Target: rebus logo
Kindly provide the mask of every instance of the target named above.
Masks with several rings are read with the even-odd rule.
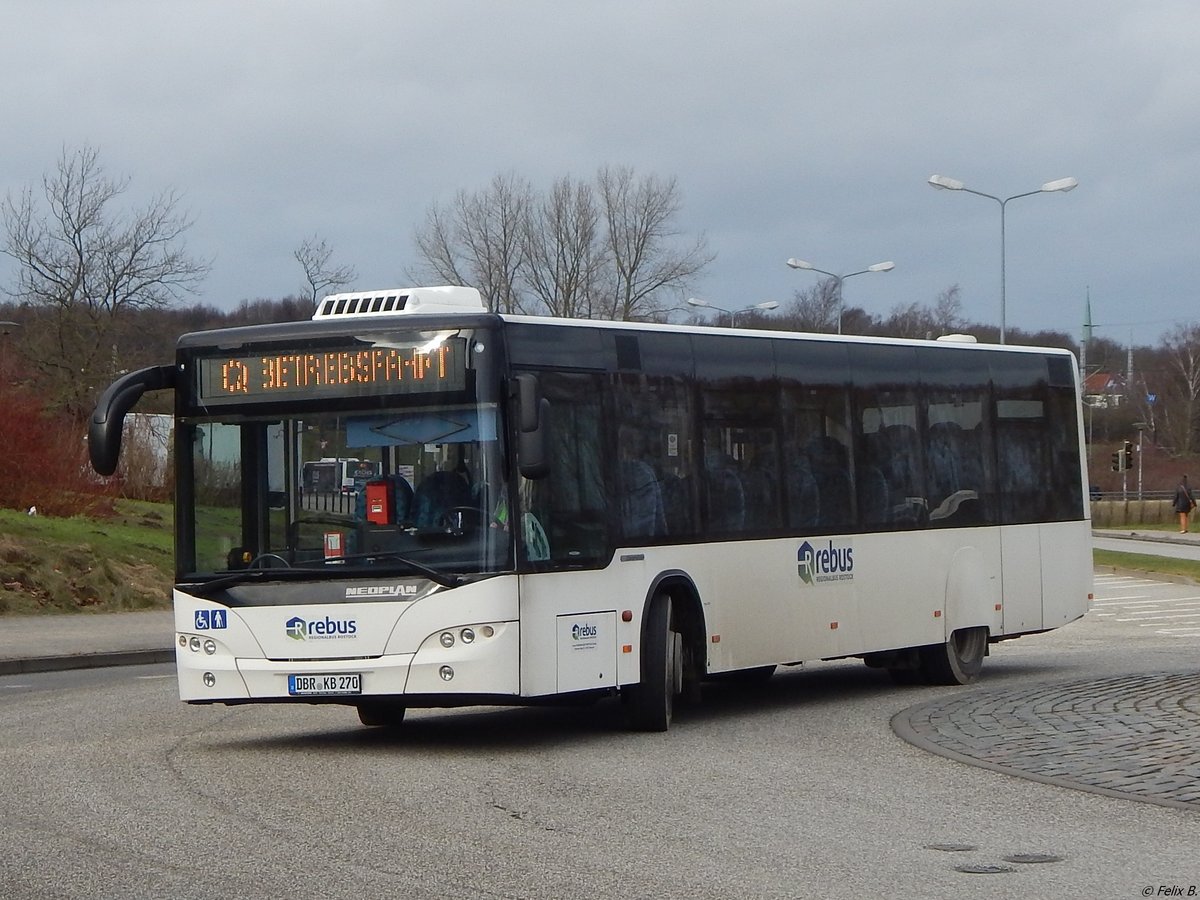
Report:
[[[305,620],[300,617],[294,617],[285,623],[286,632],[289,638],[300,641],[318,639],[355,638],[357,631],[357,621],[352,619],[344,619],[336,620],[328,616],[323,619],[311,620]]]
[[[834,541],[828,541],[825,547],[815,547],[806,540],[797,548],[798,574],[802,582],[809,585],[820,583],[853,580],[853,546],[835,546]]]
[[[598,633],[598,629],[595,625],[584,623],[586,624],[576,624],[572,626],[572,638],[575,640],[584,640],[597,638]]]

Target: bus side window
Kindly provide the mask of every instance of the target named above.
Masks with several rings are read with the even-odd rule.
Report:
[[[630,541],[657,540],[667,536],[675,538],[696,533],[695,473],[693,469],[693,399],[683,380],[677,376],[622,372],[610,378],[608,384],[611,390],[611,413],[615,420],[616,449],[616,524],[624,538]]]
[[[548,450],[549,472],[547,476],[533,481],[521,479],[522,513],[531,513],[540,527],[530,534],[523,534],[526,559],[532,561],[546,560],[551,566],[571,566],[593,564],[605,556],[610,545],[608,528],[610,488],[605,472],[604,439],[598,378],[594,375],[542,371],[537,375],[543,395],[550,401],[553,413],[549,418]]]

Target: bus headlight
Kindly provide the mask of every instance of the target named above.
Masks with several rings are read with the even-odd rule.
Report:
[[[464,644],[471,644],[475,639],[475,634],[473,630],[469,628],[464,628],[460,633],[460,637]]]
[[[205,686],[210,687],[215,686],[216,678],[212,672],[205,672],[202,677]]]
[[[454,670],[449,665],[443,665],[439,670],[439,675],[443,680],[448,682],[454,678]]]
[[[199,652],[201,649],[201,639],[197,636],[191,636],[189,643],[189,649],[193,652]]]
[[[216,642],[210,638],[204,641],[203,647],[204,651],[207,655],[212,655],[216,653],[217,647]]]
[[[443,632],[440,636],[440,641],[443,647],[450,648],[454,645],[455,641],[454,635],[449,632]]]

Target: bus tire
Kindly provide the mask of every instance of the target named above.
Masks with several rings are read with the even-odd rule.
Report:
[[[988,630],[985,626],[955,630],[944,644],[931,645],[920,649],[920,669],[928,683],[940,685],[963,685],[973,682],[979,676],[988,645]]]
[[[397,728],[402,724],[406,711],[406,707],[397,703],[386,701],[368,701],[357,704],[357,710],[360,721],[366,727]]]
[[[672,607],[670,594],[660,593],[653,600],[647,616],[641,651],[641,682],[626,688],[627,714],[630,727],[642,731],[667,731],[671,723],[675,697],[680,688],[682,656],[681,635],[671,629]]]

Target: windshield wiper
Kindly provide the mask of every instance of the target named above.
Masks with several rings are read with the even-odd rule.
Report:
[[[362,560],[376,560],[400,563],[415,572],[426,577],[444,587],[455,587],[464,583],[464,579],[459,576],[447,574],[412,559],[408,556],[396,551],[379,551],[326,558],[326,565],[335,564],[341,561]]]
[[[292,574],[309,575],[326,571],[322,568],[300,567],[274,567],[272,568],[257,568],[240,570],[212,580],[189,586],[189,593],[200,597],[204,597],[222,589],[251,581],[265,581],[291,578]]]
[[[206,597],[225,588],[253,581],[291,580],[296,575],[326,574],[334,571],[332,567],[347,561],[358,560],[375,560],[399,563],[409,570],[423,576],[444,587],[457,587],[465,582],[460,576],[447,574],[413,560],[396,551],[380,551],[325,558],[323,566],[251,568],[237,571],[188,588],[193,596]],[[363,577],[363,569],[350,569],[344,573],[349,577]]]

